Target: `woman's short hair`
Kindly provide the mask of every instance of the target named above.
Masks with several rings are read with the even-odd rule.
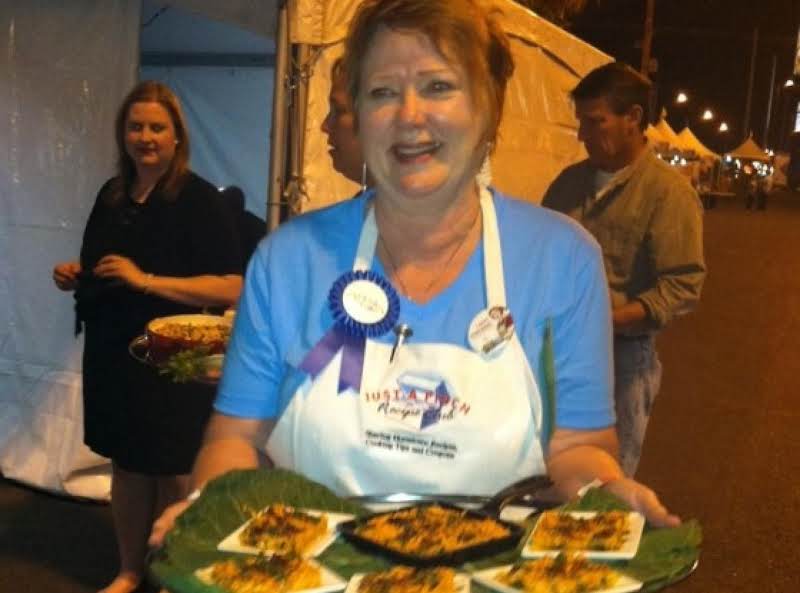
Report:
[[[162,194],[169,199],[176,197],[182,186],[188,171],[190,148],[187,127],[178,98],[169,87],[158,81],[147,80],[139,83],[128,93],[117,111],[115,123],[115,137],[118,153],[118,168],[121,184],[119,191],[115,191],[112,200],[121,199],[120,193],[128,193],[136,175],[135,165],[125,148],[126,122],[131,106],[136,103],[158,103],[168,112],[174,128],[177,142],[173,159],[159,183],[159,188]]]
[[[620,115],[627,113],[637,104],[641,107],[643,114],[640,124],[640,129],[644,131],[650,121],[650,99],[652,88],[650,81],[626,64],[619,62],[613,62],[595,69],[585,76],[571,92],[572,99],[576,101],[606,98],[613,113]]]
[[[358,10],[351,24],[345,46],[343,65],[347,77],[349,94],[356,105],[361,82],[361,69],[365,57],[376,33],[383,27],[398,31],[419,32],[425,34],[444,57],[463,68],[472,100],[477,110],[487,114],[487,125],[482,140],[494,143],[501,120],[507,83],[513,72],[514,66],[507,38],[491,12],[483,6],[482,0],[367,0]]]

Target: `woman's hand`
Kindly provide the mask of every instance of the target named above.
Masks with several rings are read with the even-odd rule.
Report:
[[[649,523],[659,527],[674,527],[681,524],[681,519],[667,510],[660,501],[654,491],[642,484],[630,478],[619,478],[606,483],[603,488],[629,504],[635,510],[643,514]]]
[[[143,291],[146,286],[148,275],[143,272],[133,261],[126,257],[112,254],[102,257],[92,271],[98,277],[118,280],[134,290]]]
[[[167,507],[160,516],[154,523],[147,543],[152,547],[158,547],[162,546],[166,535],[174,526],[176,518],[186,510],[193,503],[187,499],[173,504]]]
[[[53,278],[54,282],[59,289],[65,291],[71,291],[76,289],[78,285],[78,276],[81,271],[81,266],[79,262],[75,261],[63,262],[56,265],[53,270]]]

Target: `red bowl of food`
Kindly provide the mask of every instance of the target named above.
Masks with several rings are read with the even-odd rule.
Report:
[[[220,354],[225,352],[232,328],[232,319],[220,316],[200,314],[187,314],[154,319],[147,324],[145,332],[149,360],[158,364],[163,362],[176,353],[191,349],[202,349],[208,354]]]

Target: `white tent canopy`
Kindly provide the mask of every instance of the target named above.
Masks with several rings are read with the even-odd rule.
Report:
[[[751,134],[745,141],[736,148],[726,154],[734,158],[746,160],[755,160],[765,162],[769,160],[769,158],[765,151],[756,143]]]
[[[661,133],[658,129],[649,123],[645,131],[645,135],[649,143],[658,150],[669,150],[669,142]]]
[[[680,150],[681,148],[681,142],[677,135],[663,116],[654,127],[655,129],[668,144],[670,148]]]
[[[711,158],[720,159],[719,155],[707,148],[693,133],[687,125],[677,136],[683,150],[693,152],[700,158]]]

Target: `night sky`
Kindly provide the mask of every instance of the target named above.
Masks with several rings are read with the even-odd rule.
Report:
[[[656,84],[659,106],[667,106],[669,123],[678,131],[688,122],[695,134],[713,150],[730,149],[745,137],[744,120],[754,29],[758,27],[759,33],[750,124],[756,140],[763,146],[773,55],[776,60],[776,85],[780,88],[773,98],[773,112],[768,141],[770,148],[783,145],[793,122],[790,112],[793,105],[788,92],[783,90],[783,82],[791,76],[800,18],[800,0],[656,0],[654,37],[652,55],[658,62],[658,70],[652,77]],[[583,13],[572,19],[571,32],[618,59],[639,69],[641,61],[640,39],[643,31],[645,0],[592,0]],[[690,102],[684,110],[674,105],[674,99],[680,89],[690,96]],[[702,122],[699,118],[704,108],[711,108],[718,117],[715,123]],[[717,131],[720,120],[725,120],[731,128],[726,138]],[[795,98],[800,92],[800,85],[794,88]]]

